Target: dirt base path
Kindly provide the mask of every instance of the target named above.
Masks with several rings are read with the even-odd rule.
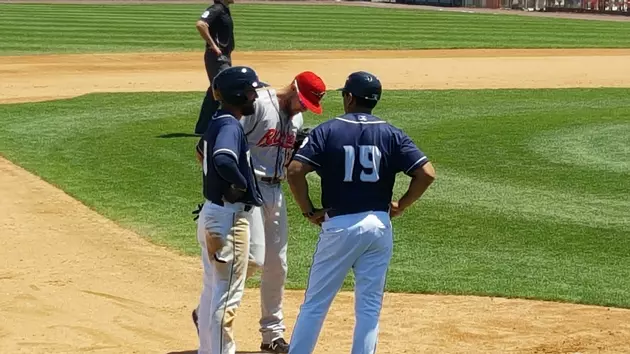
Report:
[[[201,267],[197,258],[180,256],[147,242],[137,235],[104,218],[52,186],[5,160],[0,160],[0,353],[194,353],[197,337],[189,316],[201,289]],[[384,301],[379,353],[628,353],[630,345],[630,310],[497,298],[387,294]],[[625,68],[630,51],[444,51],[392,52],[319,52],[307,60],[303,53],[263,54],[237,54],[235,60],[258,68],[264,79],[275,85],[285,84],[298,70],[310,69],[320,72],[331,87],[339,86],[350,70],[365,69],[379,74],[387,88],[430,88],[630,86],[630,75]],[[0,57],[0,101],[21,102],[75,96],[89,92],[205,90],[206,80],[199,53],[181,54],[150,54]],[[353,321],[353,294],[343,292],[335,302],[324,327],[317,353],[349,353]],[[257,351],[259,343],[257,326],[260,304],[257,290],[249,290],[237,315],[236,332],[239,348],[242,352]],[[285,304],[289,337],[303,296],[302,291],[288,291]]]
[[[310,70],[320,73],[331,89],[342,85],[348,73],[358,70],[371,71],[381,78],[386,89],[437,89],[583,87],[630,87],[630,71],[625,69],[630,61],[630,49],[609,50],[605,49],[567,49],[563,50],[462,50],[366,51],[238,52],[233,56],[234,65],[251,65],[259,72],[261,79],[273,85],[286,85],[298,71]],[[203,67],[203,53],[185,53],[105,54],[0,57],[0,103],[35,101],[70,97],[92,92],[137,91],[206,91],[208,80]]]

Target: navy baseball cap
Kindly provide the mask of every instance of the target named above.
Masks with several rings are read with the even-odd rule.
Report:
[[[245,66],[235,66],[233,67],[229,67],[220,71],[213,79],[213,89],[217,89],[225,94],[232,93],[241,93],[248,89],[256,89],[263,87],[256,72],[252,68]]]
[[[380,101],[382,90],[382,86],[377,77],[370,73],[363,71],[359,71],[350,74],[347,79],[343,88],[338,89],[337,91],[347,92],[352,94],[353,96],[373,101]]]

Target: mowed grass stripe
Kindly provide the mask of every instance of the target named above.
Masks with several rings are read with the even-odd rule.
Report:
[[[435,164],[439,178],[422,200],[401,218],[394,219],[395,250],[387,286],[390,291],[468,294],[526,297],[630,307],[630,219],[626,216],[630,205],[630,170],[617,168],[628,159],[618,145],[630,130],[630,89],[571,89],[567,90],[490,90],[386,91],[375,113],[404,129]],[[0,116],[6,117],[0,127],[0,153],[58,186],[107,217],[156,241],[198,256],[192,211],[201,200],[198,164],[191,155],[197,138],[164,138],[165,134],[191,131],[204,93],[189,93],[140,93],[92,94],[69,100],[28,104],[0,105]],[[289,288],[304,287],[318,231],[306,222],[289,196]],[[554,154],[573,147],[560,145],[576,134],[600,139],[581,138],[591,163],[586,164]],[[325,116],[305,115],[305,125],[310,126],[342,112],[339,94],[325,95]],[[395,197],[403,193],[409,179],[401,176],[395,187]],[[318,178],[311,173],[311,193],[318,204]],[[542,141],[558,145],[543,151],[535,145]],[[99,120],[93,118],[93,111],[99,111]],[[351,275],[344,285],[354,284]]]
[[[109,29],[103,28],[97,29],[86,27],[78,27],[74,28],[65,28],[57,33],[72,35],[71,38],[64,38],[58,40],[70,41],[81,38],[109,37],[113,43],[118,39],[135,38],[143,38],[157,40],[164,40],[173,39],[200,42],[192,37],[187,32],[175,31],[177,30],[163,32],[168,35],[161,38],[156,36],[149,31],[145,31],[136,33],[131,33],[132,27],[124,28],[113,28]],[[301,35],[302,37],[317,40],[337,40],[342,41],[347,40],[341,36],[329,38],[326,38],[309,30],[292,31],[288,28],[284,30],[278,30],[264,35],[265,38],[276,38],[281,39],[292,33]],[[2,40],[9,42],[16,39],[14,36],[38,36],[47,35],[49,31],[41,30],[17,29],[13,28],[3,31],[8,37]],[[398,36],[397,40],[431,40],[435,38],[434,33],[423,32],[421,33],[410,33]],[[473,42],[484,42],[484,39],[491,38],[491,36],[473,33],[458,36],[457,40],[469,40]],[[377,41],[391,39],[392,32],[385,30],[371,36],[373,41]],[[250,37],[248,36],[260,35],[258,31],[242,31],[243,41],[247,41]],[[544,41],[551,43],[557,41],[558,38],[549,37]],[[522,39],[526,39],[527,35],[512,36],[515,40]],[[335,30],[328,33],[338,33],[342,34],[343,30]],[[576,39],[572,42],[579,42],[584,39]]]
[[[294,6],[295,10],[285,11],[279,11],[275,8],[283,6],[277,5],[272,9],[268,4],[261,7],[254,5],[239,5],[235,7],[234,13],[245,17],[273,23],[290,18],[294,19],[298,17],[303,18],[302,23],[310,19],[320,20],[322,15],[331,15],[335,17],[351,16],[360,14],[362,10],[369,12],[380,11],[379,16],[372,18],[354,18],[346,26],[352,26],[359,22],[372,26],[386,26],[390,24],[395,25],[395,20],[407,22],[412,25],[421,24],[458,27],[467,29],[473,27],[492,29],[499,25],[511,25],[515,22],[513,18],[502,16],[496,16],[490,21],[475,21],[479,23],[465,23],[463,17],[469,17],[465,20],[475,19],[489,19],[483,15],[452,14],[445,13],[439,15],[437,19],[432,12],[374,9],[341,9],[337,8],[327,11],[318,9],[316,13],[309,13],[309,9],[302,6]],[[196,12],[187,9],[180,11],[147,11],[146,8],[133,12],[130,4],[117,11],[98,10],[94,12],[88,12],[83,9],[72,12],[67,10],[49,11],[38,15],[37,19],[44,19],[48,17],[54,19],[68,19],[73,20],[92,19],[118,21],[123,22],[128,20],[145,21],[169,19],[163,23],[177,22],[191,17],[196,18],[203,11],[203,7],[199,7]],[[595,21],[586,28],[578,21],[555,19],[522,18],[519,22],[533,29],[537,28],[544,28],[549,30],[567,28],[573,31],[583,32],[588,29],[601,30],[608,28],[625,31],[627,30],[623,23],[612,23],[604,21]],[[24,20],[33,20],[33,15],[15,12],[11,17]],[[260,18],[262,9],[265,17]],[[255,7],[251,10],[247,7],[239,7],[242,6]],[[2,15],[2,17],[11,18],[8,16]],[[6,11],[7,15],[12,14]]]
[[[37,22],[46,25],[52,25],[62,22],[74,23],[89,22],[95,20],[106,23],[124,23],[132,20],[139,23],[149,23],[172,24],[191,19],[195,20],[198,15],[186,14],[168,14],[164,16],[152,16],[122,15],[104,12],[96,14],[84,14],[78,13],[74,15],[64,13],[60,15],[54,14],[46,14],[38,15]],[[345,26],[352,27],[356,26],[401,28],[394,20],[406,20],[409,26],[416,28],[452,27],[470,29],[482,29],[499,32],[503,29],[495,27],[499,25],[512,25],[514,20],[468,23],[463,24],[461,18],[444,19],[401,18],[391,16],[387,17],[352,21]],[[317,22],[322,14],[312,15],[302,13],[290,14],[265,14],[265,18],[260,18],[260,13],[254,12],[250,13],[234,11],[247,20],[256,18],[259,24],[274,24],[281,26],[289,22],[307,25],[326,25]],[[575,33],[586,33],[590,30],[618,32],[628,30],[623,24],[616,26],[611,26],[604,23],[599,25],[595,24],[586,28],[581,24],[552,21],[548,22],[531,21],[522,23],[533,29],[562,30],[569,30]],[[5,17],[3,23],[23,23],[23,21],[33,21],[33,16],[26,14],[17,14],[9,16],[0,16],[0,18]]]
[[[84,24],[73,24],[57,30],[57,34],[70,35],[64,37],[86,37],[96,35],[112,38],[149,37],[159,39],[152,30],[159,30],[162,37],[182,38],[186,40],[200,42],[191,35],[197,33],[193,27],[181,29],[170,29],[162,30],[160,26],[154,25],[147,26],[139,25],[129,25],[119,26],[107,24],[100,24],[98,28]],[[371,36],[371,40],[375,42],[382,39],[390,39],[395,38],[400,41],[415,41],[425,39],[431,40],[437,37],[441,33],[447,34],[446,32],[431,30],[412,32],[400,34],[394,29],[384,28],[377,33]],[[42,29],[34,30],[26,26],[13,26],[5,24],[0,26],[0,30],[6,37],[3,41],[10,41],[15,34],[26,36],[48,35],[49,31]],[[263,35],[282,38],[297,34],[307,35],[311,38],[321,38],[321,35],[308,28],[296,30],[289,26],[280,26]],[[590,33],[583,36],[574,38],[563,38],[559,36],[551,36],[541,39],[539,44],[564,42],[568,44],[581,43],[585,41],[597,41],[600,36],[607,33]],[[459,40],[469,40],[473,42],[485,43],[495,36],[484,31],[469,31],[452,38],[452,41]],[[253,36],[261,36],[260,31],[253,29],[240,30],[240,35],[237,39],[246,41]],[[339,28],[333,28],[325,31],[330,35],[336,35],[342,41],[348,40],[342,35],[347,31]],[[525,41],[529,38],[529,34],[512,34],[512,39],[516,41]],[[609,43],[626,43],[622,38],[617,39],[613,38]]]
[[[37,23],[54,24],[59,22],[104,21],[115,23],[123,23],[132,20],[142,22],[176,23],[186,20],[193,20],[193,25],[199,14],[190,13],[174,15],[158,16],[147,16],[121,15],[109,13],[87,14],[72,15],[64,13],[60,15],[52,14],[37,15]],[[354,20],[344,25],[351,27],[359,25],[372,27],[381,26],[401,27],[395,21],[404,20],[409,26],[417,27],[444,26],[462,28],[479,28],[502,30],[501,28],[496,28],[497,25],[511,25],[514,21],[494,21],[490,22],[476,21],[469,23],[463,23],[461,18],[446,19],[442,18],[401,18],[391,16],[382,18]],[[234,10],[234,14],[248,20],[256,18],[262,24],[276,23],[282,20],[278,25],[290,21],[307,25],[326,25],[326,23],[318,23],[321,19],[322,13],[312,14],[299,13],[293,14],[265,14],[265,17],[260,18],[261,13],[242,13]],[[567,28],[585,33],[584,26],[573,23],[564,23],[563,22],[523,22],[523,24],[534,29],[538,28],[555,29]],[[33,21],[33,16],[26,14],[17,14],[9,16],[0,16],[5,21],[21,22],[26,21]],[[610,26],[605,24],[589,26],[585,30],[591,29],[604,30],[604,29],[617,30],[623,29],[625,26]],[[235,17],[235,21],[240,21],[239,17]],[[509,19],[511,16],[502,16]]]
[[[63,45],[80,44],[89,44],[97,40],[107,39],[107,43],[102,45],[123,46],[129,49],[147,44],[163,46],[170,46],[174,44],[178,47],[189,45],[185,50],[199,50],[203,48],[203,44],[198,40],[180,32],[166,36],[156,37],[151,31],[140,34],[118,34],[101,30],[92,32],[79,31],[74,34],[70,31],[65,32],[71,36],[61,39],[51,39],[47,42]],[[265,41],[270,44],[281,43],[286,36],[299,35],[303,42],[308,41],[308,47],[301,43],[284,43],[280,45],[267,45],[254,38],[260,35],[258,31],[248,32],[243,34],[244,39],[238,40],[237,44],[239,48],[264,50],[268,48],[283,49],[291,48],[306,49],[313,47],[320,47],[332,49],[339,48],[364,48],[364,43],[348,43],[346,38],[324,38],[317,34],[307,31],[276,32],[265,35]],[[388,32],[384,32],[371,36],[371,48],[395,48],[402,49],[407,48],[410,42],[420,42],[429,47],[456,48],[464,47],[475,48],[503,48],[499,45],[492,44],[492,36],[481,36],[472,34],[462,35],[457,38],[452,38],[448,44],[444,44],[430,33],[401,35],[394,42]],[[37,40],[46,35],[46,32],[21,32],[7,31],[7,36],[3,41],[6,45],[22,43],[30,39]],[[556,47],[562,42],[564,47],[583,47],[584,38],[576,38],[572,40],[550,37],[538,42],[537,48]],[[523,39],[527,41],[527,35],[522,36],[512,36],[513,40]],[[621,41],[615,42],[619,47],[623,47],[625,43]],[[597,41],[597,36],[592,39]]]
[[[107,30],[108,32],[119,33],[129,32],[129,30],[158,30],[163,33],[184,33],[188,35],[197,31],[192,23],[170,27],[170,23],[163,23],[151,21],[144,23],[140,21],[132,23],[128,22],[98,21],[96,27],[94,21],[89,20],[73,21],[62,23],[58,21],[50,20],[50,22],[40,22],[36,28],[29,24],[21,21],[3,21],[0,25],[0,30],[10,31],[21,30],[30,32],[35,31],[50,33],[46,28],[55,25],[64,25],[55,32],[65,33],[85,30],[92,31]],[[309,32],[315,29],[324,30],[328,33],[337,33],[342,34],[348,30],[333,24],[324,25],[310,24],[306,25],[300,21],[288,21],[278,24],[271,21],[259,23],[261,27],[269,26],[269,31],[264,34],[290,31]],[[386,33],[399,36],[410,36],[423,34],[432,35],[449,33],[448,29],[428,24],[429,25],[413,27],[416,31],[400,33],[397,26],[379,26],[379,33]],[[457,34],[457,36],[497,36],[487,28],[469,28],[465,32]],[[606,34],[616,34],[615,30],[607,29],[596,33],[592,32],[585,33],[575,39],[594,38]],[[259,28],[245,28],[239,32],[245,33],[260,32]],[[526,38],[528,33],[513,33],[512,37]],[[551,33],[550,38],[560,38],[561,34],[555,35]]]
[[[237,50],[304,49],[410,49],[437,48],[521,48],[630,47],[630,25],[626,23],[546,19],[515,16],[504,16],[439,12],[333,6],[270,5],[237,4],[232,7],[236,26]],[[9,54],[48,52],[63,52],[108,51],[171,51],[200,50],[204,46],[193,25],[206,5],[168,5],[164,4],[138,5],[78,5],[0,4],[0,53]],[[50,45],[33,44],[41,40],[43,34]],[[98,45],[88,45],[87,40],[99,41]],[[38,27],[32,27],[33,21],[37,21]]]
[[[101,14],[107,14],[123,16],[162,15],[172,17],[179,15],[183,11],[189,11],[193,9],[200,13],[205,8],[206,4],[186,5],[163,4],[159,5],[88,5],[92,11],[86,11],[86,5],[78,5],[58,4],[54,5],[38,4],[11,4],[11,7],[6,7],[2,14],[22,14],[30,10],[39,11],[37,16],[44,16],[48,14],[56,15],[97,16]],[[262,9],[269,16],[275,15],[280,16],[300,14],[308,14],[313,12],[336,15],[378,14],[377,20],[385,18],[390,19],[404,19],[432,18],[434,14],[432,11],[410,11],[398,9],[354,8],[327,6],[319,6],[315,9],[311,7],[284,5],[254,5],[248,4],[247,6],[237,5],[239,13],[243,14],[260,15]],[[439,15],[442,20],[447,21],[451,18],[458,22],[463,17],[471,16],[469,14],[453,13],[443,13]],[[557,20],[525,18],[521,20],[526,23],[538,23],[564,21],[568,23],[573,21],[565,19]],[[511,23],[512,19],[501,19],[499,15],[495,17],[494,23]],[[606,27],[606,21],[593,21]],[[473,16],[485,16],[477,14]]]
[[[72,48],[82,49],[82,51],[89,51],[95,49],[99,52],[106,48],[112,48],[114,52],[125,52],[132,51],[155,52],[155,47],[159,46],[165,51],[202,51],[204,47],[195,42],[185,41],[177,39],[163,40],[158,39],[144,40],[112,40],[105,44],[94,43],[93,37],[83,39],[74,39],[70,41],[50,41],[46,44],[33,43],[28,46],[32,50],[40,49],[45,52],[55,51],[55,48],[70,50]],[[304,38],[312,44],[307,48],[298,44],[290,43],[275,46],[274,50],[305,50],[314,47],[324,50],[337,50],[341,48],[345,49],[360,50],[366,49],[359,43],[352,43],[348,44],[342,39],[335,39],[329,40],[318,38]],[[449,46],[444,46],[441,42],[428,40],[426,44],[433,47],[457,49],[462,47],[473,48],[503,48],[498,46],[486,45],[485,42],[471,43],[464,39],[457,41],[453,41]],[[369,48],[382,50],[395,49],[406,49],[406,41],[391,42],[384,39],[379,42],[374,42]],[[265,41],[243,42],[240,47],[248,46],[250,50],[265,50],[271,45],[277,43],[277,37],[265,38]],[[2,46],[6,50],[12,50],[16,51],[23,47],[23,42],[33,37],[23,37],[7,42]],[[564,48],[581,48],[580,43],[568,44]],[[181,49],[181,44],[190,44],[190,48]],[[539,48],[546,48],[542,44]]]

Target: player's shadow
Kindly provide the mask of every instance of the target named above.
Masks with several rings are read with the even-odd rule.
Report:
[[[194,137],[199,138],[202,136],[201,135],[189,133],[167,133],[169,134],[165,134],[157,136],[159,138],[177,138]]]

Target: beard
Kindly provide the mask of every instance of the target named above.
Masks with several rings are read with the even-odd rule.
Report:
[[[241,113],[246,116],[254,114],[255,112],[254,102],[252,101],[253,102],[249,102],[244,105],[241,110]]]

